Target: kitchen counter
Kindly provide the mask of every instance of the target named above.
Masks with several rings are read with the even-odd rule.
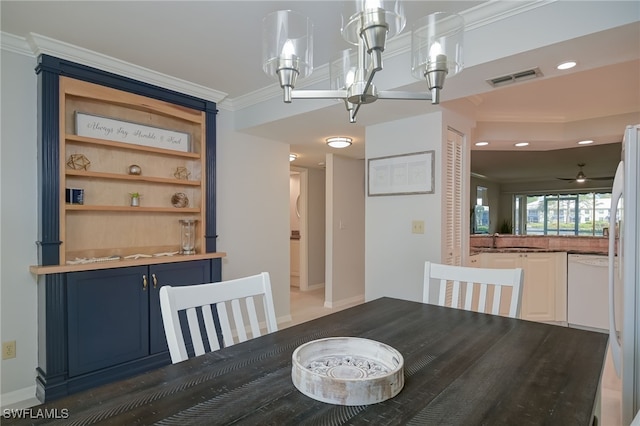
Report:
[[[538,248],[540,247],[501,247],[497,248],[487,247],[470,247],[470,255],[481,253],[521,253],[544,252],[565,252],[569,254],[598,255],[607,255],[607,251],[597,250],[566,249]]]
[[[501,235],[474,235],[470,236],[470,254],[488,252],[496,253],[513,252],[566,252],[570,254],[589,254],[606,255],[608,251],[608,238],[600,237],[574,236],[543,236]]]

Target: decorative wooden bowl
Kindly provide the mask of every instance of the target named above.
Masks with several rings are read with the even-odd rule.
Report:
[[[385,344],[367,339],[351,337],[335,337],[312,341],[297,347],[292,356],[292,380],[297,389],[304,394],[319,401],[340,405],[364,405],[376,403],[392,398],[400,392],[404,385],[404,361],[402,355],[395,349]]]

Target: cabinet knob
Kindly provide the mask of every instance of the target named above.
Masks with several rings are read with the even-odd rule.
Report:
[[[157,288],[157,285],[158,281],[155,273],[153,274],[152,275],[153,284],[154,288]]]
[[[148,284],[146,275],[144,273],[143,275],[143,290],[146,290]]]

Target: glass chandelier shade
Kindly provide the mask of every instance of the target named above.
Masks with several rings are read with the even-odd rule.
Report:
[[[288,10],[283,10],[268,14],[263,21],[263,69],[266,74],[278,77],[281,87],[286,88],[290,91],[295,85],[298,77],[303,78],[309,76],[313,69],[313,25],[310,19],[298,13]],[[285,99],[287,94],[285,88]]]
[[[356,53],[351,49],[345,49],[340,51],[335,59],[331,61],[330,70],[330,87],[334,90],[345,90],[355,82],[358,70]]]
[[[345,41],[357,46],[363,38],[367,46],[367,51],[374,49],[379,49],[384,50],[386,40],[391,39],[402,32],[406,24],[406,20],[403,7],[402,2],[398,0],[358,0],[346,3],[343,14],[341,32]],[[385,31],[378,31],[377,28],[383,28]]]
[[[433,97],[439,97],[439,92],[444,86],[445,77],[450,77],[460,72],[463,68],[463,49],[464,19],[459,15],[439,12],[424,17],[418,20],[412,29],[412,75],[419,80],[426,80]]]

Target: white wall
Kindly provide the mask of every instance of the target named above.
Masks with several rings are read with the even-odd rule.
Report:
[[[222,110],[217,117],[217,156],[216,160],[217,196],[217,250],[228,253],[222,262],[222,279],[232,279],[265,271],[270,273],[276,313],[279,322],[289,320],[290,263],[289,252],[290,239],[289,216],[289,145],[241,133],[234,131],[232,113]]]
[[[427,260],[439,262],[441,258],[441,222],[442,214],[441,191],[442,149],[443,139],[442,112],[437,112],[367,127],[366,132],[366,159],[431,150],[435,150],[435,194],[376,196],[366,196],[365,297],[367,301],[383,297],[391,297],[419,301],[422,297],[422,279],[424,262]],[[425,234],[412,234],[412,220],[423,220],[425,224]]]
[[[36,62],[35,58],[1,50],[1,86],[0,191],[0,313],[2,342],[15,340],[17,357],[9,360],[2,360],[0,366],[2,405],[35,396],[35,370],[37,366],[37,292],[36,278],[28,271],[29,265],[37,265],[37,251],[35,243],[37,239],[37,108],[37,81],[35,71]]]
[[[325,307],[337,307],[363,301],[365,289],[364,243],[365,239],[365,231],[364,220],[365,215],[364,192],[364,160],[355,160],[328,153],[326,159],[327,170],[326,199],[327,210],[326,225],[326,274]]]

